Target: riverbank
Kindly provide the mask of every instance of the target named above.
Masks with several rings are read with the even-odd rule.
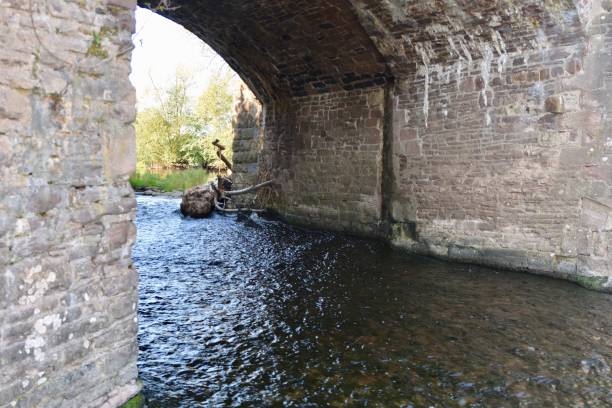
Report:
[[[161,197],[180,198],[184,195],[182,191],[169,191],[169,192],[151,189],[145,189],[143,190],[135,190],[136,195],[139,196],[151,196],[155,197],[159,196]]]
[[[204,169],[198,168],[190,169],[150,169],[143,171],[138,171],[130,178],[130,182],[135,191],[148,195],[155,195],[159,194],[170,195],[179,194],[188,189],[198,185],[205,184],[213,178],[215,174]]]

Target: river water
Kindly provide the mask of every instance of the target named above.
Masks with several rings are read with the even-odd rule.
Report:
[[[238,219],[216,215],[203,221],[181,218],[178,199],[138,196],[138,238],[132,255],[140,273],[139,338],[139,369],[149,407],[378,407],[612,407],[612,296],[586,290],[571,283],[535,276],[450,263],[394,252],[381,243],[330,233],[310,231],[255,217]]]

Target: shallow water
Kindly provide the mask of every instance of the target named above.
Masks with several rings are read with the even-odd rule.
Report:
[[[309,231],[259,218],[240,219],[216,216],[201,221],[181,218],[176,199],[138,196],[138,238],[132,255],[140,273],[139,369],[149,407],[279,406],[314,407],[325,406],[412,407],[612,407],[612,296],[583,289],[571,283],[535,276],[448,263],[392,251],[382,244],[337,234]]]

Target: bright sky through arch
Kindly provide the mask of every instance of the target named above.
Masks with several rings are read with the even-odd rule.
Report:
[[[205,43],[180,25],[143,8],[136,8],[136,33],[133,37],[134,49],[132,56],[130,80],[136,89],[139,110],[155,105],[156,101],[154,88],[162,89],[167,87],[175,77],[177,70],[186,70],[192,78],[191,97],[195,98],[202,93],[211,76],[217,73],[234,73],[220,56]]]

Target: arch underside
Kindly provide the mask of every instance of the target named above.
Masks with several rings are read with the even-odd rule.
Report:
[[[382,56],[378,53],[362,28],[354,14],[346,12],[347,4],[343,1],[304,0],[296,1],[277,0],[235,1],[214,1],[173,1],[172,10],[161,13],[180,24],[201,38],[220,54],[243,78],[262,99],[268,101],[290,96],[300,96],[337,90],[347,90],[385,84],[387,76],[386,69]]]
[[[351,90],[385,85],[391,77],[405,78],[417,72],[420,66],[451,65],[456,62],[473,63],[491,53],[497,57],[505,54],[572,43],[583,31],[584,10],[569,0],[551,0],[544,4],[537,0],[514,2],[509,0],[483,1],[455,0],[432,2],[413,0],[259,0],[250,1],[230,0],[173,0],[163,2],[162,6],[154,2],[138,1],[143,6],[148,6],[194,33],[218,52],[264,101],[344,90]]]
[[[382,236],[409,250],[455,259],[564,276],[611,274],[610,250],[594,251],[595,241],[610,240],[607,221],[612,208],[612,174],[607,156],[610,144],[602,137],[608,125],[604,107],[610,106],[605,89],[607,75],[600,68],[609,65],[607,31],[608,6],[590,1],[558,0],[439,0],[307,0],[201,1],[173,0],[161,14],[179,23],[207,42],[236,70],[266,106],[262,148],[258,161],[283,182],[277,207],[287,218],[308,224]]]

